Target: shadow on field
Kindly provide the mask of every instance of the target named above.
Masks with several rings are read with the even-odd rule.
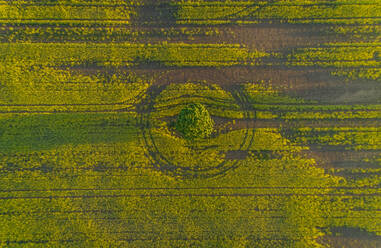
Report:
[[[329,247],[336,248],[337,247],[355,248],[381,247],[381,237],[363,230],[359,228],[343,227],[335,227],[331,229],[333,235],[325,236],[322,240],[324,244],[328,244]]]
[[[308,100],[317,101],[322,103],[331,104],[377,104],[381,103],[381,88],[379,82],[370,80],[354,80],[349,83],[345,81],[345,78],[339,78],[335,81],[331,81],[334,83],[324,85],[319,87],[312,88],[307,91],[301,91],[297,92],[297,96],[301,97]]]
[[[21,116],[0,120],[0,152],[14,152],[33,151],[47,149],[52,149],[65,144],[84,144],[101,143],[124,142],[136,139],[138,131],[135,118],[128,114],[118,113],[72,113],[68,114],[55,114],[39,115]]]
[[[153,3],[148,3],[141,6],[137,7],[137,15],[135,18],[134,23],[137,25],[157,25],[164,24],[169,25],[176,24],[178,8],[178,6],[170,2],[157,2],[159,3],[151,2]]]

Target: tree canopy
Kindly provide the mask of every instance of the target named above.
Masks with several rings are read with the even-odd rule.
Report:
[[[213,130],[214,122],[210,116],[208,111],[203,104],[196,103],[194,104],[190,104],[184,107],[180,112],[177,121],[175,125],[176,130],[180,132],[186,139],[191,139],[204,138],[209,137]]]

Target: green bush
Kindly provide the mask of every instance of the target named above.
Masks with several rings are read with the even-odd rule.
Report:
[[[208,111],[202,104],[197,103],[195,104],[190,104],[185,107],[180,111],[176,124],[175,123],[176,130],[180,132],[186,139],[205,138],[210,136],[213,131],[214,121],[212,120]]]

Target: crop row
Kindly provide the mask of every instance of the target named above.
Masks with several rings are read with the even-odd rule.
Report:
[[[271,85],[264,82],[257,83],[248,83],[243,86],[245,92],[249,97],[250,105],[253,110],[256,110],[256,118],[261,119],[283,119],[287,120],[304,119],[318,120],[323,119],[380,119],[381,115],[380,111],[381,107],[380,105],[320,105],[313,101],[307,101],[303,99],[289,96],[281,92],[281,90],[273,88]]]
[[[4,25],[3,27],[0,27],[0,39],[4,42],[70,42],[74,41],[99,42],[146,42],[147,38],[152,39],[164,39],[169,40],[182,38],[193,39],[200,36],[209,36],[216,35],[219,31],[215,28],[188,27],[178,28],[163,28],[157,29],[153,28],[149,29],[131,29],[124,27],[114,26],[116,27],[84,27],[70,27],[58,26],[52,27],[34,26],[24,26],[22,25],[13,27],[13,26]]]
[[[78,113],[42,114],[14,115],[0,120],[0,132],[2,135],[0,141],[0,147],[2,152],[27,151],[45,149],[52,149],[58,146],[68,144],[77,144],[117,142],[133,139],[137,135],[136,118],[136,113]]]
[[[335,120],[358,119],[380,119],[381,115],[379,110],[376,111],[335,111],[331,112],[317,111],[309,111],[299,112],[281,111],[283,112],[275,111],[256,111],[256,119],[271,119],[294,120]]]
[[[336,44],[330,44],[315,48],[303,48],[297,49],[287,56],[290,65],[297,66],[317,66],[350,67],[378,67],[380,64],[380,59],[381,47],[379,43],[372,43],[342,44],[338,43]]]
[[[149,4],[137,1],[103,1],[98,3],[85,1],[50,3],[43,4],[29,1],[24,2],[20,1],[14,2],[4,1],[0,7],[0,18],[3,23],[37,23],[44,24],[57,23],[66,24],[78,22],[85,25],[91,23],[129,23],[132,16],[143,14],[136,8],[140,5],[157,5],[157,11],[163,11],[174,10],[177,24],[218,24],[241,23],[257,23],[277,21],[277,22],[300,23],[378,23],[380,19],[380,8],[378,2],[373,0],[359,3],[356,1],[340,0],[316,3],[304,0],[292,1],[263,1],[259,2],[253,1],[191,1],[173,2],[162,4]]]
[[[86,1],[82,1],[82,5],[77,3],[77,5],[72,2],[65,5],[65,2],[57,3],[52,5],[46,4],[43,5],[31,2],[26,3],[21,1],[2,1],[0,4],[0,18],[1,22],[9,23],[26,22],[36,21],[42,23],[69,23],[73,21],[88,22],[94,21],[99,22],[113,20],[118,20],[119,23],[123,22],[128,23],[131,16],[135,13],[133,8],[127,1],[113,1],[116,3],[121,4],[120,8],[113,5],[107,6],[108,1],[104,1],[106,4],[99,6],[90,4]],[[102,2],[97,3],[102,4]]]
[[[149,81],[137,77],[131,73],[116,73],[109,75],[99,73],[94,75],[86,75],[64,69],[56,69],[51,67],[27,66],[20,62],[12,65],[6,65],[1,68],[0,76],[3,87],[0,91],[3,93],[0,102],[5,107],[12,107],[12,105],[60,105],[88,105],[90,104],[99,105],[103,104],[108,105],[121,103],[132,104],[138,101],[137,97],[142,95],[149,85]]]
[[[375,42],[380,42],[381,27],[378,25],[344,25],[340,26],[334,26],[329,28],[327,32],[327,34],[334,34],[338,37],[347,37],[353,40],[367,40],[367,41],[371,40]]]
[[[351,79],[370,79],[379,81],[381,73],[379,68],[381,64],[381,60],[380,56],[381,52],[381,47],[379,43],[375,42],[376,43],[345,43],[329,44],[316,48],[302,48],[294,50],[293,52],[287,55],[288,65],[293,66],[315,66],[339,68],[339,69],[331,73],[334,75],[349,77]]]
[[[272,21],[292,23],[377,23],[380,19],[380,7],[377,1],[366,1],[360,3],[356,1],[339,0],[327,2],[311,3],[311,1],[299,0],[295,1],[264,1],[260,2],[244,1],[225,2],[217,1],[189,1],[178,3],[177,23],[196,24],[215,24],[242,23],[246,24],[253,23],[272,22]]]
[[[380,128],[376,127],[356,127],[358,128],[350,127],[334,127],[330,128],[301,128],[292,132],[288,132],[292,140],[299,144],[304,145],[331,146],[345,147],[345,149],[364,150],[379,150],[381,143],[381,135]]]
[[[124,43],[114,44],[78,43],[74,44],[52,43],[48,44],[38,43],[3,43],[0,47],[2,64],[11,64],[17,61],[34,65],[57,66],[77,66],[81,65],[106,66],[127,66],[143,64],[161,64],[165,66],[220,66],[243,65],[252,65],[257,63],[256,59],[266,56],[266,53],[257,51],[251,51],[241,45],[233,44],[229,45],[221,44],[196,44],[174,43],[150,44],[138,44]]]

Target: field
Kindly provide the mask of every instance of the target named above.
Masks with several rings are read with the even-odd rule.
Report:
[[[381,5],[380,0],[273,0],[250,1],[91,0],[0,0],[0,247],[264,247],[280,248],[341,247],[367,248],[381,247]],[[172,127],[179,113],[189,103],[202,103],[216,122],[211,137],[196,141],[185,139]]]

